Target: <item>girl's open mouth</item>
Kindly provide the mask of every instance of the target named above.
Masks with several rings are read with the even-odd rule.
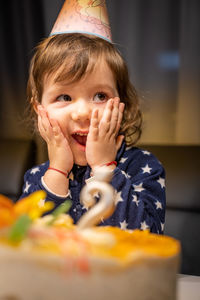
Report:
[[[75,133],[73,134],[72,135],[73,139],[79,144],[83,146],[86,146],[87,136],[89,134],[85,133]]]

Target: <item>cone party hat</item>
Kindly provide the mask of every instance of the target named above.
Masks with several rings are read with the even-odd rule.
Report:
[[[76,32],[86,34],[90,34],[98,36],[111,42],[111,33],[108,16],[106,5],[106,0],[66,0],[64,3],[62,8],[54,25],[50,35],[53,35],[65,33],[74,33]]]

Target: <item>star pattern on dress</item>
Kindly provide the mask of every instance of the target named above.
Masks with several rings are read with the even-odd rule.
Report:
[[[162,233],[164,230],[164,226],[165,224],[161,222],[161,227]]]
[[[133,199],[132,202],[133,202],[138,206],[139,205],[139,201],[136,195],[133,195]]]
[[[71,191],[72,190],[68,189],[68,194],[71,199],[72,199]]]
[[[117,192],[115,189],[115,196],[114,197],[115,205],[116,207],[119,202],[123,202],[123,199],[121,195],[122,192],[120,191],[121,192]]]
[[[161,186],[163,189],[165,186],[165,179],[161,177],[159,177],[159,179],[157,181]]]
[[[133,183],[134,191],[137,192],[141,192],[146,189],[143,188],[143,183],[139,183],[141,184],[135,185]]]
[[[142,151],[144,155],[150,155],[152,154],[148,151],[144,150],[145,151]]]
[[[122,163],[124,163],[128,158],[129,157],[124,157],[126,158],[122,157],[119,162]]]
[[[146,222],[147,221],[144,221],[140,223],[141,227],[140,226],[141,230],[145,230],[149,228],[149,227]]]
[[[26,181],[24,191],[24,193],[28,193],[29,189],[31,186],[30,182],[29,184],[28,181]]]
[[[36,168],[32,168],[30,172],[30,174],[34,174],[38,172],[40,172],[40,168],[38,167],[34,167]]]
[[[126,230],[128,225],[128,224],[125,219],[123,222],[120,222],[120,227],[122,230]]]
[[[155,231],[161,233],[164,227],[161,222],[164,222],[165,200],[164,177],[165,179],[163,167],[159,164],[157,159],[148,151],[144,151],[136,147],[127,147],[124,145],[119,152],[117,157],[118,165],[120,172],[116,172],[112,179],[112,185],[115,191],[114,196],[116,207],[113,218],[111,217],[104,221],[103,225],[119,226],[120,228],[128,230],[134,228],[138,228],[144,230],[148,229],[149,230],[157,228]],[[86,176],[78,183],[77,189],[72,176],[73,174],[75,179],[78,176],[80,169],[74,168],[74,174],[70,172],[69,186],[71,190],[67,196],[74,200],[72,200],[73,206],[69,213],[73,218],[76,223],[82,214],[86,213],[86,209],[82,205],[79,207],[75,207],[75,203],[80,203],[80,191],[89,176],[91,171],[88,165],[85,173],[80,175]],[[30,169],[25,175],[24,186],[23,185],[24,193],[23,197],[25,197],[36,190],[41,188],[41,178],[49,166],[48,160],[45,164]],[[52,193],[50,195],[53,202],[64,200],[59,195]],[[142,205],[143,201],[148,204],[151,199],[155,199],[153,205],[147,206]],[[144,208],[145,210],[145,218],[140,219],[140,215],[144,215]],[[157,197],[149,197],[149,195],[155,196]],[[47,192],[47,200],[48,198],[48,190]],[[154,228],[151,224],[155,224]],[[44,203],[41,200],[41,205]]]
[[[144,174],[145,173],[149,173],[150,175],[152,168],[151,169],[147,163],[146,165],[143,169],[142,167],[143,173]]]
[[[122,171],[122,173],[126,178],[130,178],[131,176],[129,174],[122,170],[121,173]]]
[[[161,202],[157,200],[155,204],[156,205],[156,209],[162,209],[162,203]]]

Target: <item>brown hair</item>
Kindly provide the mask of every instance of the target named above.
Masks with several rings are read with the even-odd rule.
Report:
[[[27,89],[28,99],[31,104],[32,117],[34,113],[33,104],[34,106],[35,101],[41,102],[43,91],[43,84],[45,76],[48,76],[54,74],[55,78],[55,82],[61,82],[67,80],[71,82],[75,82],[79,80],[88,72],[92,71],[98,58],[103,56],[108,65],[113,73],[115,79],[120,101],[125,103],[125,109],[120,132],[124,134],[126,143],[129,146],[135,144],[138,140],[141,134],[141,128],[142,118],[140,110],[138,97],[135,89],[130,81],[127,67],[121,55],[114,45],[98,37],[76,33],[71,34],[59,34],[48,38],[43,41],[37,46],[36,51],[32,59],[30,67],[30,71]]]

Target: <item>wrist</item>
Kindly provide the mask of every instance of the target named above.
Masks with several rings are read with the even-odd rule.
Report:
[[[107,163],[99,165],[93,165],[91,168],[93,172],[94,170],[95,169],[99,167],[106,166],[112,171],[116,168],[117,164],[117,162],[116,161],[112,161]]]
[[[71,166],[71,164],[65,162],[59,161],[49,160],[49,168],[56,169],[68,174],[69,174],[73,166]]]
[[[61,169],[56,168],[49,166],[47,170],[53,171],[63,175],[67,178],[69,178],[69,176],[70,172],[68,171],[64,171]]]
[[[55,194],[62,195],[66,195],[68,191],[69,185],[69,179],[66,175],[62,173],[48,168],[44,175],[44,179],[43,179],[46,185],[48,186],[49,190]]]

